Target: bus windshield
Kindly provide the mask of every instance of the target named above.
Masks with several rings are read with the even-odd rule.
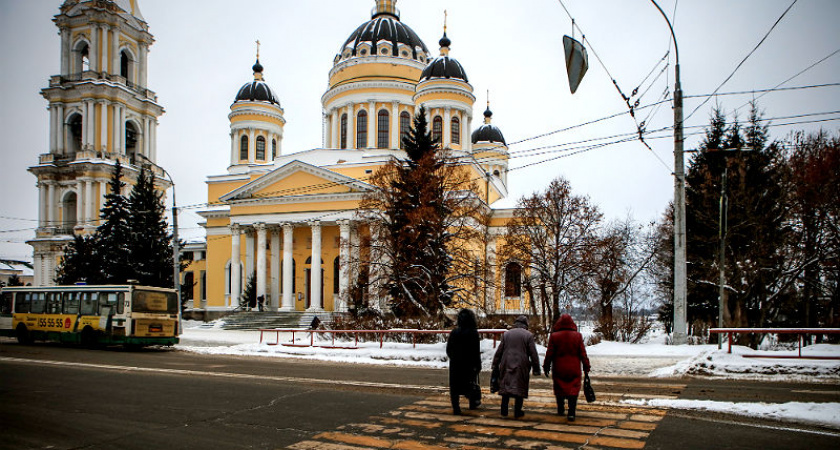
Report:
[[[161,313],[178,314],[177,294],[171,292],[149,291],[137,289],[133,294],[132,311],[136,312],[153,313]]]

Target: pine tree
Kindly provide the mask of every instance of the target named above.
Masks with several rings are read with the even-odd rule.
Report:
[[[125,184],[122,180],[122,166],[117,160],[109,185],[101,215],[103,222],[97,229],[95,236],[95,246],[100,257],[101,266],[91,269],[98,273],[91,273],[91,278],[96,279],[95,283],[114,284],[123,284],[133,277],[131,257],[129,246],[130,232],[128,224],[129,213],[127,200],[122,194],[122,190]]]
[[[131,267],[133,275],[142,285],[164,287],[174,287],[173,276],[171,236],[167,230],[168,226],[165,217],[165,209],[162,198],[162,193],[155,188],[155,177],[151,172],[142,167],[137,182],[131,192],[128,204],[128,219],[129,243],[128,247],[131,258]]]
[[[82,236],[78,235],[66,246],[62,260],[57,270],[56,283],[60,285],[72,285],[78,282],[85,282],[89,284],[100,284],[101,280],[97,278],[101,273],[101,263],[96,245],[94,236]]]

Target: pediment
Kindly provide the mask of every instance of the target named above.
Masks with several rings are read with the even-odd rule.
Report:
[[[372,186],[357,179],[309,164],[298,160],[294,160],[249,182],[242,186],[224,195],[219,199],[225,202],[232,201],[301,198],[316,196],[366,193],[371,190]]]

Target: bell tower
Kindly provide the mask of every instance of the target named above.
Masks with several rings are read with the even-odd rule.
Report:
[[[54,285],[55,270],[63,254],[64,247],[77,235],[93,232],[100,222],[100,212],[115,162],[120,161],[124,168],[123,180],[129,190],[139,174],[140,164],[154,171],[161,190],[169,187],[156,163],[157,158],[156,137],[157,119],[165,111],[157,102],[157,95],[147,87],[147,54],[154,40],[140,11],[137,0],[66,0],[53,20],[60,32],[60,74],[52,76],[41,94],[48,101],[50,138],[48,152],[40,154],[38,164],[27,169],[36,176],[39,193],[39,221],[35,239],[28,242],[34,249],[35,285]]]

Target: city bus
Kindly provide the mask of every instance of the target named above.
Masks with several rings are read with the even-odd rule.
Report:
[[[119,344],[135,347],[154,345],[173,345],[178,343],[181,330],[181,310],[175,290],[135,285],[79,285],[75,286],[5,287],[0,292],[0,334],[16,337],[21,344],[29,344],[36,340],[87,345],[104,345]]]

